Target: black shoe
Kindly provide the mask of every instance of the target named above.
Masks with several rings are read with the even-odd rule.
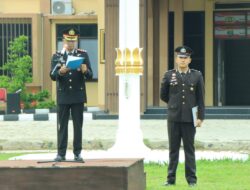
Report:
[[[84,161],[80,154],[79,155],[75,155],[74,158],[75,162],[76,161],[84,162]]]
[[[194,187],[198,184],[194,183],[189,183],[189,185],[188,183],[189,187]]]
[[[66,161],[65,156],[62,156],[58,154],[54,160],[54,161],[58,162],[65,161],[65,159]]]
[[[166,182],[165,181],[164,186],[174,186],[176,184],[174,183]]]

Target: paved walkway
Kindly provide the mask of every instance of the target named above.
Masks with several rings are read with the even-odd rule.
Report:
[[[4,151],[13,150],[56,150],[56,121],[0,121],[0,150]],[[241,151],[250,153],[250,120],[205,120],[202,127],[197,129],[196,138],[196,148],[199,150],[220,150]],[[83,142],[85,150],[94,149],[98,150],[111,148],[115,140],[118,123],[118,120],[85,120],[83,131]],[[141,120],[141,127],[143,134],[145,144],[152,149],[168,149],[167,124],[167,120]],[[70,120],[69,127],[69,148],[72,148],[72,123]]]

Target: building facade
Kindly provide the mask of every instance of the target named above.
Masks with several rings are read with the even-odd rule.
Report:
[[[166,70],[175,68],[174,59],[174,47],[184,44],[191,47],[195,53],[192,58],[191,67],[201,71],[204,75],[206,92],[206,106],[241,106],[250,105],[249,90],[247,86],[250,82],[248,76],[250,57],[249,51],[250,47],[250,0],[241,1],[237,0],[140,0],[140,45],[143,49],[144,67],[144,74],[141,78],[141,111],[144,111],[147,107],[164,106],[159,97],[160,83],[163,75]],[[19,35],[27,35],[29,39],[29,51],[33,59],[32,73],[33,77],[33,82],[27,85],[30,90],[48,89],[52,94],[52,98],[55,98],[55,83],[50,80],[49,76],[51,55],[62,47],[62,30],[69,25],[77,27],[80,32],[79,48],[86,49],[89,53],[94,73],[94,79],[87,82],[88,106],[95,106],[115,114],[118,110],[118,78],[115,74],[115,67],[114,63],[116,56],[115,48],[119,46],[118,42],[119,36],[119,0],[0,0],[0,41],[1,45],[0,60],[2,66],[6,61],[8,42]]]

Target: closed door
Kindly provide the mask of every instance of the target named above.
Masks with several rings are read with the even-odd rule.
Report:
[[[224,66],[225,88],[225,105],[230,106],[241,106],[250,105],[250,40],[226,40],[224,43]]]

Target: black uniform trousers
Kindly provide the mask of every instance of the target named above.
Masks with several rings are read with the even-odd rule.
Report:
[[[183,142],[184,151],[185,155],[185,176],[188,183],[197,183],[196,170],[195,154],[194,139],[196,131],[196,130],[192,122],[178,122],[168,121],[168,127],[169,149],[169,157],[168,174],[167,181],[170,183],[175,183],[176,177],[176,172],[179,160],[179,151],[181,143],[181,138]]]
[[[82,148],[82,135],[83,117],[83,113],[84,107],[83,103],[77,103],[73,104],[59,104],[58,117],[59,121],[58,132],[58,154],[65,157],[66,153],[68,140],[68,125],[70,113],[71,110],[71,117],[72,115],[74,134],[73,139],[73,153],[78,156],[81,152]]]

